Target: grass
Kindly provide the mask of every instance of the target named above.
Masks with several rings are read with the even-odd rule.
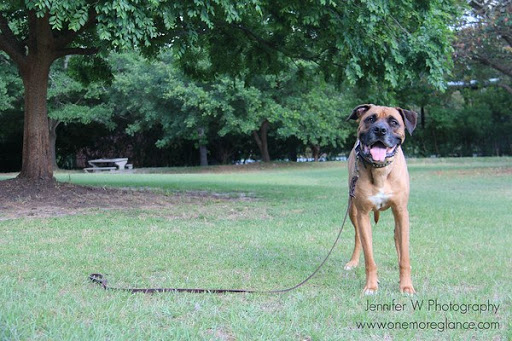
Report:
[[[94,185],[150,187],[168,191],[206,191],[253,198],[249,200],[222,200],[213,198],[199,205],[186,200],[169,210],[149,210],[99,211],[84,215],[39,219],[19,219],[0,221],[0,339],[15,340],[366,340],[394,339],[399,340],[506,340],[512,338],[509,322],[512,318],[511,302],[512,238],[512,158],[472,159],[410,160],[411,188],[411,249],[414,285],[419,294],[411,298],[398,293],[398,274],[393,239],[393,220],[390,212],[384,213],[374,231],[374,251],[379,270],[380,285],[378,294],[371,297],[360,296],[366,276],[362,266],[348,273],[342,269],[352,252],[354,232],[351,224],[347,225],[336,251],[317,276],[304,286],[288,294],[276,295],[242,294],[161,294],[149,295],[104,291],[87,281],[88,273],[97,272],[107,274],[111,285],[273,289],[292,286],[309,275],[326,254],[335,237],[344,212],[347,198],[347,176],[344,163],[257,167],[239,172],[212,168],[206,173],[182,170],[169,174],[57,174],[58,180]],[[455,309],[466,304],[488,304],[499,304],[498,313],[471,311],[463,314]],[[405,311],[367,311],[367,304],[388,304],[393,302],[405,304]],[[498,330],[466,330],[470,322],[498,322]],[[446,321],[459,329],[453,330],[426,329],[425,323]],[[357,322],[385,322],[394,329],[359,328]],[[452,307],[444,311],[426,310],[430,299]],[[417,329],[398,329],[389,322],[417,322]],[[411,300],[424,304],[422,311],[412,309]]]

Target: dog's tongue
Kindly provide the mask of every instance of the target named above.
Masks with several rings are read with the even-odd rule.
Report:
[[[370,153],[374,161],[377,161],[384,162],[386,158],[386,149],[383,145],[377,144],[379,145],[375,145],[370,148]]]

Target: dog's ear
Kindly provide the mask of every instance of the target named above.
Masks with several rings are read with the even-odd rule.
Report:
[[[360,118],[363,114],[367,112],[373,104],[362,104],[353,109],[352,113],[351,114],[347,119],[347,121],[353,119],[351,120],[356,120]]]
[[[404,121],[406,128],[411,136],[417,124],[417,118],[418,114],[416,112],[408,110],[405,110],[397,107],[396,109],[398,110]]]

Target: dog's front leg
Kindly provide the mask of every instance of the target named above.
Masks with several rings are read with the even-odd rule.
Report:
[[[395,242],[398,256],[400,273],[400,292],[408,294],[414,294],[415,292],[412,284],[409,251],[409,216],[407,208],[393,208],[393,212],[395,220]]]
[[[358,209],[357,216],[357,223],[359,231],[359,235],[360,239],[363,249],[365,261],[366,277],[366,284],[364,288],[364,294],[369,295],[376,293],[378,286],[377,271],[377,267],[373,257],[372,238],[372,232],[371,228],[370,217],[368,213],[361,213]]]

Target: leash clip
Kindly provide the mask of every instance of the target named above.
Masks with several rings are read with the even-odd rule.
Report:
[[[108,289],[107,284],[108,283],[106,278],[101,274],[97,273],[92,273],[94,274],[89,275],[89,279],[94,283],[100,284],[106,291]]]

